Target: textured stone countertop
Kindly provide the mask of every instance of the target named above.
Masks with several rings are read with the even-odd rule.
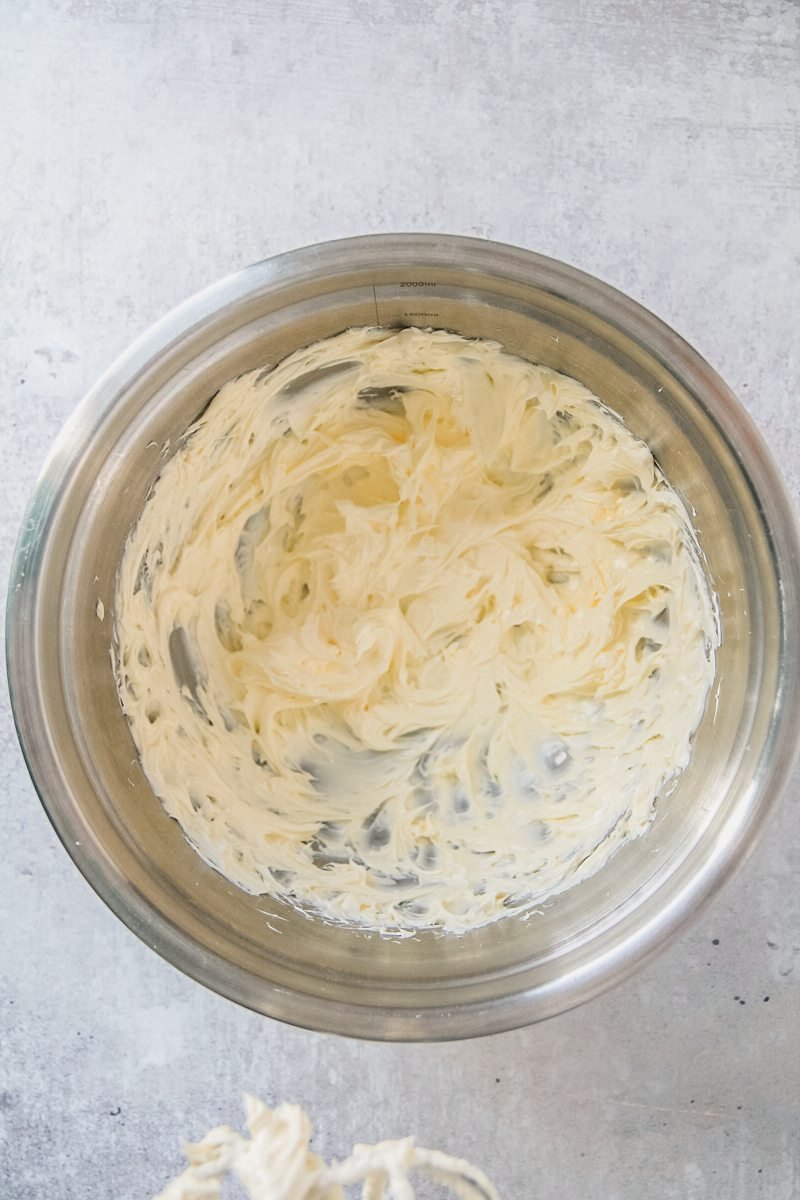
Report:
[[[797,500],[800,487],[798,316],[800,309],[800,7],[780,0],[646,1],[380,0],[8,0],[0,5],[1,282],[0,525],[3,589],[21,512],[51,441],[85,390],[128,341],[179,300],[241,265],[296,245],[360,232],[422,229],[474,234],[521,244],[573,263],[630,293],[678,329],[727,379],[761,427]],[[673,947],[604,998],[542,1025],[473,1043],[393,1046],[344,1041],[280,1026],[219,999],[166,965],[108,912],[71,865],[40,808],[19,753],[2,682],[0,740],[3,815],[0,1088],[0,1187],[4,1200],[148,1198],[179,1165],[178,1139],[240,1117],[240,1090],[308,1106],[324,1153],[342,1155],[354,1142],[411,1133],[484,1166],[506,1200],[787,1200],[799,1196],[800,782],[797,776],[774,823],[732,885]]]

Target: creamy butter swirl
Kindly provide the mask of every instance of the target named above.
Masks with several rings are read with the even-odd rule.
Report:
[[[119,576],[115,614],[119,692],[150,785],[204,860],[252,893],[272,893],[325,917],[378,929],[470,929],[557,893],[598,869],[622,842],[647,828],[659,789],[685,767],[714,673],[716,614],[687,512],[643,445],[581,383],[505,352],[499,345],[441,331],[353,329],[225,384],[165,466],[126,545]]]

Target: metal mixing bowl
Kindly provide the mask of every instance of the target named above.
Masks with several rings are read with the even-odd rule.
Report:
[[[310,247],[257,264],[214,285],[172,312],[130,348],[80,405],[55,444],[26,515],[11,577],[6,645],[15,717],[30,771],[51,820],[78,868],[119,917],[162,956],[202,983],[254,1010],[311,1028],[380,1039],[442,1039],[489,1033],[532,1022],[584,1001],[620,979],[667,941],[743,860],[787,778],[796,750],[800,695],[798,668],[800,549],[794,518],[779,475],[759,435],[729,390],[703,360],[669,328],[629,299],[570,267],[515,248],[458,237],[394,235],[362,238]],[[142,773],[117,697],[110,660],[115,578],[123,544],[170,449],[224,381],[347,327],[372,324],[433,326],[500,340],[509,350],[575,376],[608,403],[652,449],[669,478],[692,508],[723,618],[717,677],[690,764],[672,795],[662,798],[647,836],[626,845],[597,875],[544,905],[527,920],[512,917],[464,936],[426,934],[401,942],[311,919],[267,898],[248,896],[203,864],[162,809]]]

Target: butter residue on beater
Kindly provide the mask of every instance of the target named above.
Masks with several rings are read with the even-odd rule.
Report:
[[[484,1173],[464,1160],[416,1146],[413,1138],[389,1140],[373,1145],[356,1145],[348,1159],[328,1164],[310,1148],[312,1129],[309,1117],[299,1106],[285,1103],[271,1109],[255,1097],[244,1094],[248,1138],[224,1125],[211,1130],[200,1142],[183,1144],[188,1165],[154,1200],[220,1200],[224,1180],[231,1175],[240,1181],[248,1200],[344,1200],[350,1186],[362,1183],[362,1200],[414,1200],[413,1178],[417,1175],[447,1188],[461,1200],[499,1200],[497,1192]]]

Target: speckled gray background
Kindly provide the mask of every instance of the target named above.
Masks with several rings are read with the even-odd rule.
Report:
[[[0,0],[0,215],[0,414],[0,542],[4,578],[23,505],[51,440],[85,389],[128,341],[178,300],[242,264],[300,244],[361,231],[439,229],[509,240],[567,260],[626,290],[680,330],[720,370],[755,416],[798,499],[798,321],[800,286],[800,7],[766,0],[544,0],[539,4],[492,0],[313,0],[293,3],[247,0]],[[591,1005],[538,1027],[471,1044],[391,1047],[347,1042],[281,1027],[209,994],[158,959],[107,911],[68,862],[39,806],[17,750],[3,684],[0,741],[2,792],[2,1015],[0,1191],[5,1200],[148,1198],[178,1165],[177,1139],[239,1116],[239,1090],[299,1101],[313,1111],[320,1148],[341,1155],[353,1142],[415,1132],[424,1142],[467,1154],[496,1178],[504,1200],[767,1200],[798,1197],[800,958],[798,782],[744,871],[689,934],[634,979]]]

